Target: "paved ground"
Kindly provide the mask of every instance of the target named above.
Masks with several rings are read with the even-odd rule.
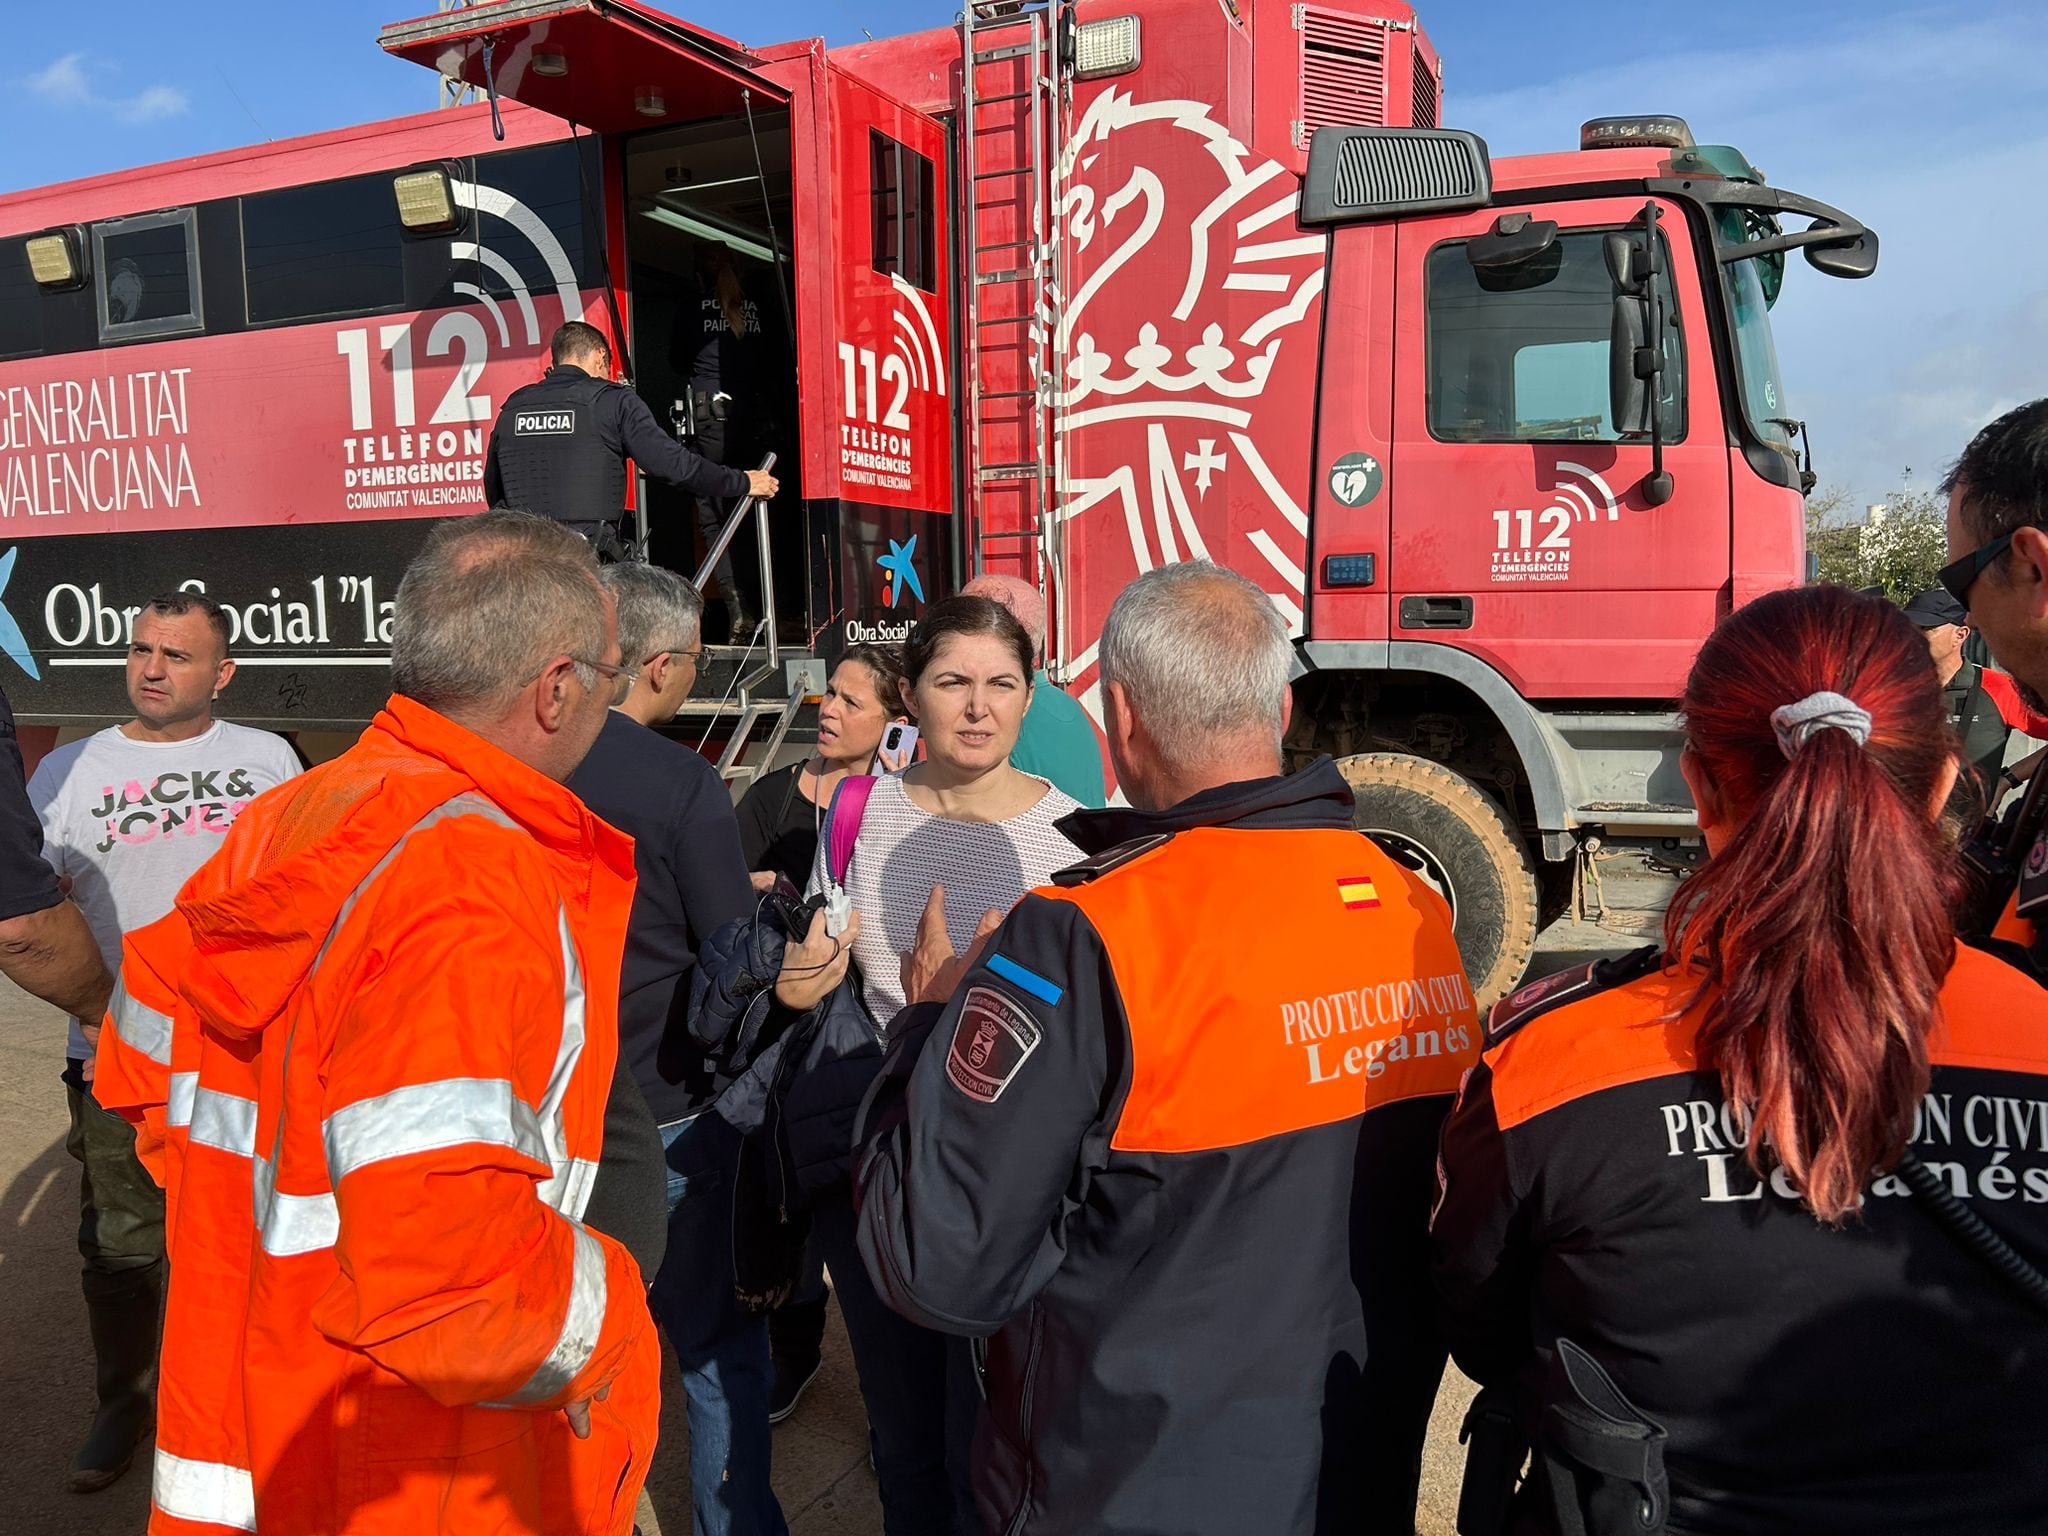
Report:
[[[62,1485],[70,1455],[91,1417],[91,1365],[76,1282],[76,1168],[64,1152],[65,1100],[57,1075],[62,1041],[61,1019],[0,981],[0,1406],[0,1527],[16,1536],[135,1536],[143,1527],[147,1503],[146,1461],[112,1490],[85,1499],[66,1494]],[[794,1536],[878,1536],[881,1528],[874,1481],[867,1467],[865,1423],[844,1336],[835,1310],[824,1369],[794,1418],[776,1431],[774,1479]],[[687,1443],[680,1388],[671,1366],[664,1390],[663,1440],[640,1512],[645,1536],[678,1536],[690,1530]],[[1449,1536],[1461,1461],[1455,1433],[1469,1391],[1452,1373],[1433,1427],[1420,1528],[1424,1536]],[[1546,934],[1538,966],[1546,971],[1641,942],[1628,931],[1565,922]]]

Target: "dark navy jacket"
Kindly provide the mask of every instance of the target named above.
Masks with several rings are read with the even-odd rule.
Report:
[[[888,1065],[864,1109],[855,1161],[859,1246],[880,1293],[902,1315],[949,1333],[986,1336],[987,1414],[975,1448],[974,1487],[982,1526],[1005,1536],[1276,1536],[1410,1532],[1426,1425],[1445,1356],[1428,1296],[1426,1230],[1436,1133],[1478,1042],[1478,1025],[1442,900],[1353,828],[1351,792],[1327,759],[1295,776],[1224,786],[1163,813],[1079,812],[1060,824],[1080,848],[1109,851],[1022,899],[946,1008],[910,1008],[891,1025]]]

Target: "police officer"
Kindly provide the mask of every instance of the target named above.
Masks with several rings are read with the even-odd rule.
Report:
[[[612,351],[602,332],[583,321],[569,321],[556,330],[551,343],[552,365],[541,380],[508,395],[494,426],[485,469],[485,494],[490,505],[513,505],[556,519],[590,539],[603,557],[617,557],[626,495],[626,456],[644,471],[702,496],[773,496],[779,483],[770,473],[718,465],[684,448],[658,423],[636,392],[612,379]]]
[[[1939,584],[1963,606],[1997,661],[2013,675],[2022,703],[2035,714],[2048,714],[2048,397],[2016,408],[1979,431],[1944,479],[1950,562],[1939,574]],[[2018,947],[2043,980],[2048,980],[2048,774],[2036,773],[2025,794],[2013,802],[1998,833],[1979,839],[1970,852],[1985,913],[1999,912],[1992,936]],[[1983,923],[1965,923],[1965,935],[1974,939]]]
[[[1918,594],[1905,605],[1905,614],[1924,634],[1942,686],[1945,716],[1977,778],[1980,789],[1988,796],[1999,777],[2011,728],[1996,699],[1986,685],[1987,672],[1964,657],[1969,632],[1967,610],[1948,593],[1937,588]]]
[[[1250,581],[1202,561],[1148,572],[1118,598],[1101,636],[1109,753],[1132,809],[1077,812],[1059,825],[1092,858],[1025,897],[976,954],[953,956],[941,925],[926,924],[906,967],[912,998],[951,994],[945,1007],[910,1007],[889,1028],[893,1048],[856,1132],[859,1240],[866,1267],[888,1305],[927,1327],[986,1340],[987,1418],[974,1450],[973,1485],[982,1527],[1027,1535],[1144,1530],[1190,1536],[1412,1530],[1422,1441],[1445,1355],[1427,1292],[1426,1225],[1436,1134],[1479,1041],[1476,1016],[1442,899],[1352,827],[1352,794],[1327,758],[1291,776],[1281,770],[1292,646],[1270,602]]]
[[[761,307],[749,293],[730,252],[722,243],[706,242],[699,246],[694,290],[678,315],[673,359],[686,378],[688,437],[699,452],[722,461],[734,453],[748,457],[747,444],[761,442],[770,423],[768,376]],[[734,636],[752,632],[753,595],[743,591],[730,547],[713,571]],[[697,525],[708,550],[730,510],[721,497],[699,493],[695,496]]]

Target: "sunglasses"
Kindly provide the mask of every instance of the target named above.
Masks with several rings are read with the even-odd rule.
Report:
[[[2014,530],[1990,542],[1941,568],[1936,575],[1937,583],[1967,609],[1970,592],[1984,571],[2007,550],[2018,530]]]

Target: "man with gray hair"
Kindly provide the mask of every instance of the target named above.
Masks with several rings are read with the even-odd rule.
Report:
[[[1044,665],[1047,630],[1047,610],[1043,595],[1028,582],[1014,576],[989,574],[974,578],[962,588],[962,594],[988,597],[1009,609],[1030,636],[1037,662],[1035,684],[1010,762],[1012,767],[1044,779],[1087,808],[1101,808],[1106,798],[1102,753],[1097,733],[1080,704],[1050,680]]]
[[[638,878],[620,980],[620,1046],[634,1085],[652,1117],[641,1116],[654,1172],[667,1172],[645,1197],[636,1196],[639,1142],[623,1135],[608,1141],[599,1184],[604,1207],[628,1221],[665,1226],[666,1249],[648,1297],[677,1354],[688,1399],[694,1528],[708,1536],[772,1536],[785,1527],[769,1481],[771,1364],[765,1316],[744,1312],[736,1301],[731,1213],[741,1136],[710,1106],[729,1081],[711,1058],[692,1047],[684,1023],[698,949],[721,926],[752,911],[754,902],[733,802],[712,764],[699,753],[658,733],[679,711],[696,676],[702,599],[687,580],[645,564],[606,566],[601,578],[617,600],[619,643],[635,678],[569,784],[594,813],[633,837]]]
[[[1353,827],[1351,792],[1328,759],[1283,772],[1291,643],[1269,600],[1242,576],[1195,561],[1151,571],[1123,591],[1108,618],[1100,647],[1109,756],[1133,808],[1074,812],[1059,825],[1091,857],[1024,898],[978,952],[917,967],[935,979],[887,1029],[892,1051],[855,1132],[861,1255],[888,1304],[925,1327],[986,1338],[988,1418],[972,1471],[981,1522],[1014,1533],[1411,1531],[1427,1419],[1445,1357],[1429,1291],[1427,1234],[1436,1134],[1481,1034],[1442,898]]]
[[[551,521],[503,510],[438,526],[400,584],[393,627],[392,698],[351,750],[251,803],[163,920],[130,934],[96,1065],[99,1102],[145,1127],[137,1149],[168,1191],[172,1277],[164,1332],[152,1520],[241,1530],[472,1529],[610,1536],[628,1525],[657,1425],[659,1353],[637,1265],[626,1247],[585,1221],[617,1049],[615,988],[634,885],[630,844],[564,787],[633,670],[620,664],[612,606],[587,543]]]

